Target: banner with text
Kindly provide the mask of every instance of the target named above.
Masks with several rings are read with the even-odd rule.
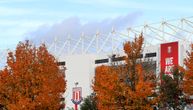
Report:
[[[160,62],[161,66],[161,71],[165,73],[166,74],[171,74],[172,72],[173,67],[178,65],[178,42],[169,42],[171,43],[167,43],[161,44],[160,48],[161,46],[160,52],[161,52],[160,56],[161,55],[160,59],[161,57],[160,61],[162,62]]]

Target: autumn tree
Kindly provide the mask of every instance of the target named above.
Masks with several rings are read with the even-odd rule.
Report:
[[[137,110],[142,109],[152,109],[151,106],[152,105],[154,104],[154,100],[150,100],[152,99],[150,98],[154,93],[153,91],[155,86],[154,82],[155,78],[153,73],[144,70],[146,70],[146,69],[142,67],[142,63],[143,63],[140,58],[143,50],[142,48],[144,39],[143,38],[142,33],[139,37],[134,39],[134,41],[129,41],[124,44],[124,50],[126,55],[125,59],[126,65],[125,72],[123,72],[121,73],[125,82],[126,82],[124,88],[125,89],[124,92],[128,93],[124,95],[125,99],[125,103],[123,108],[126,110],[129,109]]]
[[[154,83],[155,79],[154,75],[150,72],[145,71],[145,68],[143,68],[140,58],[142,51],[143,41],[143,37],[141,34],[139,37],[134,39],[134,41],[129,41],[124,44],[124,50],[126,55],[125,58],[125,64],[121,65],[107,66],[100,66],[96,68],[96,72],[95,76],[93,89],[96,93],[97,100],[97,106],[100,110],[100,108],[104,108],[104,110],[118,110],[116,109],[126,110],[130,109],[135,110],[147,110],[152,109],[151,105],[153,105],[155,101],[154,100],[151,96],[155,93],[153,92],[155,85]]]
[[[100,66],[96,68],[95,73],[95,77],[94,82],[93,89],[96,94],[97,104],[97,108],[100,110],[115,110],[115,107],[113,106],[116,100],[115,99],[115,95],[116,97],[115,93],[117,86],[118,76],[116,72],[109,66]]]
[[[60,71],[59,67],[57,65],[56,59],[49,53],[45,45],[43,44],[37,48],[34,46],[28,41],[24,42],[24,43],[20,42],[17,46],[15,52],[9,52],[8,54],[7,61],[7,65],[0,73],[0,105],[2,105],[4,109],[13,110],[55,110],[59,109],[60,105],[60,99],[63,93],[65,92],[66,88],[66,84],[65,77],[64,73]]]
[[[186,67],[185,72],[184,78],[183,89],[186,94],[190,96],[193,95],[193,85],[192,87],[193,83],[193,43],[191,46],[191,51],[189,52],[187,52],[187,58],[186,58],[184,63]]]
[[[184,70],[184,77],[183,86],[183,90],[187,99],[187,103],[191,103],[190,96],[193,96],[193,44],[191,44],[191,49],[188,53],[187,51],[187,56],[184,61],[185,67],[183,70]]]

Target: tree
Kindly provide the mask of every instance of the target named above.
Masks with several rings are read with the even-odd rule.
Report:
[[[124,110],[132,109],[133,110],[150,110],[152,109],[152,105],[154,105],[156,101],[154,97],[153,99],[154,91],[154,85],[152,81],[148,78],[147,78],[145,74],[146,74],[143,70],[141,65],[136,65],[136,78],[138,79],[132,80],[127,75],[126,77],[122,83],[121,89],[120,89],[122,94],[120,94],[121,102],[120,99],[118,100],[117,104],[121,106],[119,107]],[[132,81],[135,81],[135,87],[134,85],[132,89]]]
[[[154,101],[147,97],[151,97],[154,93],[153,91],[155,86],[154,81],[155,83],[155,74],[149,71],[146,71],[147,68],[144,68],[142,67],[143,63],[140,59],[143,50],[142,48],[144,39],[142,34],[137,38],[135,38],[133,42],[128,41],[130,42],[125,43],[124,48],[124,50],[126,54],[126,60],[125,58],[126,64],[126,72],[124,73],[125,79],[126,77],[129,83],[127,85],[127,89],[126,91],[131,94],[130,95],[126,95],[127,99],[126,102],[130,102],[128,103],[127,103],[125,108],[134,109],[134,110],[143,109],[152,109],[151,106],[153,103],[154,105]]]
[[[151,107],[155,102],[154,98],[150,98],[154,93],[154,89],[155,85],[154,83],[155,79],[154,75],[150,72],[144,70],[146,69],[142,67],[142,63],[140,59],[141,53],[142,53],[143,37],[141,34],[139,37],[134,39],[134,41],[129,41],[124,44],[124,50],[126,55],[125,58],[125,64],[121,65],[104,66],[100,66],[96,68],[96,72],[94,81],[93,90],[95,91],[97,100],[97,105],[98,109],[103,110],[115,110],[119,109],[124,110],[132,109],[133,110],[148,109],[148,110],[153,108]]]
[[[183,92],[182,86],[180,85],[182,85],[183,77],[183,73],[179,71],[179,69],[178,68],[174,68],[174,71],[172,72],[172,76],[164,74],[162,76],[162,81],[160,87],[160,92],[159,90],[160,94],[159,107],[160,108],[179,110],[183,110],[186,104],[185,99]]]
[[[24,43],[20,42],[17,46],[16,51],[14,52],[9,52],[8,54],[7,61],[7,65],[0,73],[0,103],[3,107],[4,109],[15,110],[54,110],[59,109],[60,105],[60,99],[62,95],[65,91],[66,89],[66,85],[65,76],[63,72],[61,72],[54,57],[49,53],[44,44],[37,48],[36,47],[31,45],[29,41],[27,41]]]
[[[93,89],[96,94],[97,104],[97,108],[100,110],[112,110],[116,108],[113,106],[115,102],[115,92],[112,91],[116,91],[117,86],[116,86],[118,79],[118,77],[115,71],[109,66],[100,66],[96,68],[94,82],[93,81],[94,86],[93,84]]]
[[[96,103],[95,95],[93,92],[92,94],[88,96],[84,99],[82,104],[80,105],[80,109],[83,110],[97,110]]]
[[[190,96],[193,95],[193,85],[192,87],[193,83],[193,43],[191,46],[191,52],[187,52],[187,58],[186,58],[184,63],[186,67],[184,76],[183,89],[186,95]]]

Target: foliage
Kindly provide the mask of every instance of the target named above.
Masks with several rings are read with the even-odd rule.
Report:
[[[30,41],[26,41],[25,43],[20,42],[17,46],[16,51],[14,52],[9,52],[8,54],[7,61],[7,65],[0,73],[0,104],[3,105],[3,108],[11,110],[55,110],[59,108],[61,95],[65,92],[66,86],[66,81],[63,79],[65,78],[64,73],[62,73],[57,65],[55,58],[48,52],[45,45],[43,44],[39,47],[37,48],[33,46],[28,42]]]
[[[93,92],[92,94],[88,96],[84,99],[82,104],[80,105],[80,109],[83,110],[97,110],[96,103],[95,95]]]
[[[162,81],[160,87],[160,97],[159,108],[163,108],[167,109],[165,108],[177,110],[181,109],[180,110],[184,109],[185,105],[186,105],[185,98],[183,94],[183,90],[181,84],[183,80],[183,73],[181,72],[176,68],[176,70],[175,68],[172,74],[172,76],[170,75],[163,74],[162,77]]]
[[[96,93],[97,103],[97,108],[100,110],[113,110],[114,107],[111,105],[114,105],[115,99],[115,95],[113,91],[115,91],[115,90],[117,86],[116,86],[118,79],[118,77],[116,73],[111,67],[107,66],[100,66],[96,68],[95,80],[94,84],[93,89]]]
[[[186,58],[184,63],[186,67],[184,77],[183,89],[186,94],[186,95],[190,96],[193,95],[193,43],[191,46],[191,52],[188,52],[188,54],[187,58]]]
[[[143,40],[143,36],[141,34],[139,37],[134,39],[135,40],[131,42],[129,41],[124,44],[124,50],[126,54],[125,61],[125,65],[100,66],[96,68],[95,78],[93,84],[93,90],[95,91],[97,100],[97,105],[98,109],[103,110],[118,110],[116,109],[126,110],[130,109],[135,110],[147,110],[152,109],[152,105],[156,102],[155,98],[150,98],[154,93],[154,89],[155,85],[154,83],[155,79],[154,75],[150,72],[145,71],[145,68],[142,67],[142,64],[140,60],[140,56],[142,51]]]

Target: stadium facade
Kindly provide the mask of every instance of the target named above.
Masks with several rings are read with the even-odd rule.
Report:
[[[59,61],[65,61],[66,72],[67,86],[67,90],[64,96],[66,99],[66,107],[74,107],[73,103],[71,102],[72,96],[72,89],[75,85],[76,82],[78,82],[80,87],[82,87],[82,96],[85,97],[92,93],[92,82],[94,77],[95,67],[101,65],[110,65],[116,62],[123,63],[123,56],[125,56],[123,49],[123,44],[124,42],[133,40],[134,36],[141,34],[142,31],[144,36],[145,41],[143,47],[143,51],[141,55],[142,60],[147,60],[153,62],[151,64],[152,70],[154,70],[158,77],[161,70],[166,72],[169,74],[170,67],[177,65],[184,66],[183,62],[186,55],[186,51],[190,50],[190,46],[193,36],[193,17],[190,18],[184,18],[176,20],[172,20],[149,24],[143,24],[145,25],[129,28],[128,28],[126,32],[119,32],[114,29],[109,33],[105,35],[97,31],[95,35],[91,37],[87,37],[82,35],[80,38],[75,40],[77,42],[72,42],[72,40],[66,39],[66,41],[61,43],[66,45],[60,45],[58,49],[54,45],[50,45],[50,50],[55,54]],[[55,44],[59,45],[59,42],[55,42]],[[65,47],[63,51],[61,47]],[[68,53],[64,55],[60,53]],[[60,49],[59,53],[57,51]]]
[[[143,51],[141,57],[144,61],[148,59],[152,62],[152,70],[159,76],[161,69],[168,73],[171,67],[177,64],[183,66],[183,61],[186,56],[186,51],[190,50],[190,45],[193,40],[193,17],[186,18],[170,20],[164,20],[160,22],[147,24],[147,23],[139,26],[135,26],[127,28],[126,31],[118,31],[114,28],[112,28],[112,31],[108,33],[101,33],[97,31],[95,35],[91,36],[86,36],[86,34],[82,34],[79,38],[71,36],[54,37],[53,42],[47,42],[49,51],[55,56],[60,63],[62,69],[66,68],[65,73],[66,73],[67,87],[66,93],[64,95],[66,104],[66,108],[70,108],[74,106],[71,100],[72,98],[72,89],[78,81],[78,86],[82,88],[82,94],[83,98],[92,93],[92,81],[94,77],[95,67],[101,65],[110,65],[115,62],[123,62],[123,56],[125,56],[123,49],[123,43],[127,41],[131,41],[135,38],[133,37],[142,33],[143,31],[144,40]],[[4,51],[0,53],[2,58],[6,58],[7,52],[9,51]],[[45,41],[43,39],[39,41]],[[0,62],[2,62],[1,58]]]
[[[86,96],[91,94],[92,92],[92,83],[94,76],[95,67],[97,66],[104,65],[111,65],[114,63],[124,63],[123,55],[124,57],[125,55],[123,51],[122,53],[116,54],[107,55],[105,54],[91,54],[71,55],[67,56],[63,59],[66,63],[65,67],[67,68],[66,73],[66,78],[68,82],[67,91],[65,95],[66,99],[67,106],[72,107],[73,107],[73,105],[71,101],[72,97],[72,89],[75,85],[73,84],[77,82],[80,84],[78,86],[82,87],[82,93],[83,97],[87,97]],[[172,67],[179,64],[179,65],[184,66],[183,62],[186,55],[186,50],[188,50],[185,45],[188,45],[183,43],[182,44],[179,40],[174,42],[170,42],[159,44],[152,46],[150,46],[144,47],[143,52],[140,56],[143,62],[147,62],[145,61],[151,62],[150,64],[151,70],[153,70],[156,74],[158,77],[160,74],[161,70],[165,72],[169,75],[170,75],[171,67]]]

